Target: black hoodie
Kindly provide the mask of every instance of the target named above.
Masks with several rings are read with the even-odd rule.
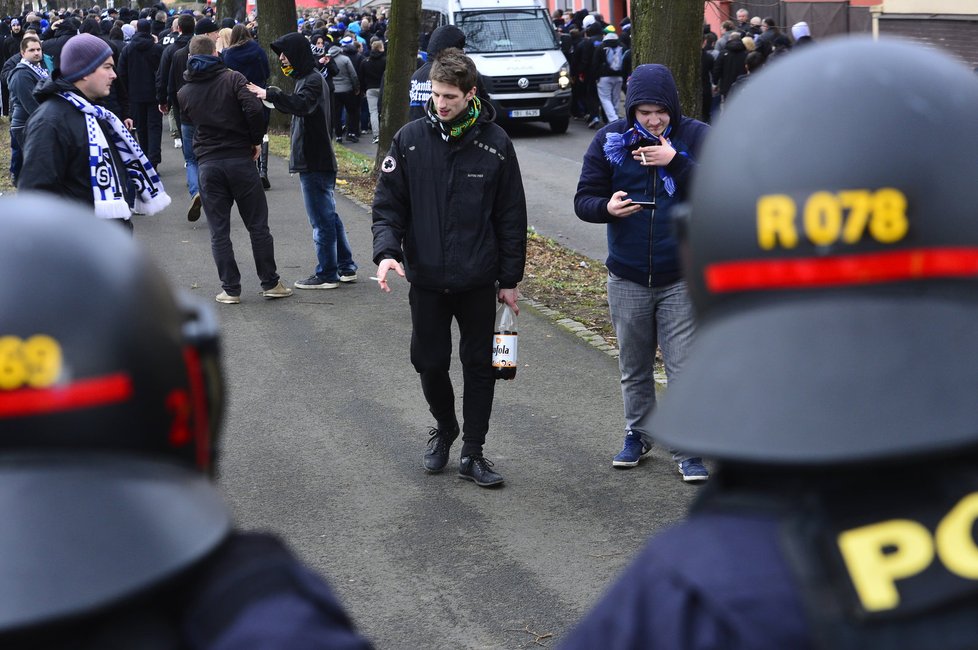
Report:
[[[315,63],[309,43],[303,35],[298,33],[288,33],[269,45],[276,54],[284,54],[293,68],[291,75],[296,81],[294,93],[290,95],[274,87],[268,87],[266,97],[279,111],[293,115],[290,129],[291,145],[289,168],[292,173],[336,171],[337,167],[331,139],[331,97],[328,87],[320,73],[315,68]]]
[[[123,50],[121,54],[117,71],[120,81],[127,86],[129,101],[133,103],[156,103],[155,75],[160,65],[163,50],[163,46],[156,43],[150,33],[137,32]]]
[[[264,109],[260,100],[247,89],[247,79],[239,72],[227,69],[218,56],[195,55],[188,58],[187,68],[184,74],[186,82],[177,93],[181,116],[185,115],[196,128],[193,145],[198,162],[203,163],[214,160],[250,158],[255,145],[261,144],[265,129]]]

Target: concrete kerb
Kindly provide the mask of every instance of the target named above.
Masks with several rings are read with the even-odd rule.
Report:
[[[619,351],[615,345],[599,334],[589,329],[584,325],[534,299],[523,296],[521,300],[523,304],[530,307],[538,313],[545,316],[557,325],[569,331],[600,351],[615,359],[619,358]],[[358,199],[344,188],[338,186],[337,190],[346,198],[369,213],[372,208]],[[655,382],[664,386],[667,384],[666,376],[657,369],[654,374]]]

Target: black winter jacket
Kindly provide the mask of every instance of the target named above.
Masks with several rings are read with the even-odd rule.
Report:
[[[336,171],[337,167],[331,136],[331,97],[327,86],[320,73],[315,69],[313,56],[307,40],[300,33],[290,33],[274,41],[270,46],[276,54],[285,53],[295,71],[293,75],[296,80],[294,93],[290,95],[275,88],[268,88],[266,99],[282,112],[293,115],[290,128],[291,144],[289,167],[291,173]]]
[[[137,103],[156,103],[155,75],[161,62],[163,47],[155,42],[151,34],[139,32],[135,34],[122,51],[117,71],[120,80],[127,88],[130,105]],[[131,109],[129,115],[134,114]]]
[[[64,91],[78,92],[74,85],[66,81],[56,71],[55,76],[44,81],[35,88],[34,95],[40,105],[30,118],[25,129],[24,164],[18,179],[18,191],[34,190],[44,191],[94,206],[89,159],[89,145],[85,116],[57,94]],[[125,168],[115,148],[109,146],[118,178],[127,179]],[[108,142],[112,142],[113,131],[110,125],[98,121]],[[128,183],[123,183],[128,194]]]
[[[193,144],[194,152],[198,161],[202,163],[214,160],[252,157],[252,146],[261,144],[265,129],[264,111],[261,101],[246,88],[247,80],[241,73],[228,69],[217,56],[191,56],[188,61],[185,85],[177,92],[181,116],[187,116],[196,128]]]
[[[172,62],[172,58],[179,49],[187,47],[192,37],[192,34],[180,34],[178,38],[164,49],[159,67],[156,74],[157,102],[160,104],[169,104],[171,94],[176,95],[176,90],[170,89],[168,85],[170,81],[170,70]]]
[[[39,106],[33,95],[33,90],[40,79],[31,67],[19,64],[14,67],[8,79],[10,98],[10,119],[11,128],[24,127],[29,117]]]
[[[493,108],[486,102],[479,120],[456,142],[444,142],[437,127],[425,119],[412,121],[399,130],[383,163],[373,205],[374,262],[389,258],[404,262],[407,279],[414,285],[431,290],[458,292],[484,287],[498,282],[500,288],[514,288],[522,278],[525,264],[527,215],[521,173],[512,143],[502,128],[492,122]]]

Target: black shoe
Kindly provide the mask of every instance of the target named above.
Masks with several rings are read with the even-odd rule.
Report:
[[[452,429],[440,429],[433,427],[428,430],[430,436],[426,451],[423,458],[423,464],[426,471],[431,472],[440,472],[447,465],[450,447],[458,435],[459,431],[457,425]]]
[[[190,208],[188,210],[187,217],[189,222],[195,222],[201,217],[201,197],[199,192],[192,197]]]
[[[354,143],[358,143],[359,141],[359,136],[355,134],[350,133],[346,135],[346,138],[349,142]]]
[[[504,480],[502,476],[490,469],[494,464],[480,455],[463,456],[460,461],[458,474],[460,478],[472,481],[478,485],[484,487],[496,486],[502,484]]]
[[[260,176],[261,183],[264,190],[266,190],[270,189],[270,182],[267,176]]]
[[[336,141],[337,143],[342,144],[343,142],[343,138],[340,136],[339,135],[336,139]]]

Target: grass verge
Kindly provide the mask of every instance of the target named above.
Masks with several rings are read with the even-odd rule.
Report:
[[[563,246],[552,239],[539,235],[531,228],[528,234],[527,261],[524,279],[519,288],[522,294],[556,311],[565,317],[579,322],[589,329],[601,335],[613,345],[617,343],[608,313],[606,287],[606,272],[603,265]],[[375,184],[372,158],[334,144],[338,162],[337,190],[369,206],[373,199]],[[287,158],[289,151],[288,135],[283,134],[270,134],[270,153]]]

